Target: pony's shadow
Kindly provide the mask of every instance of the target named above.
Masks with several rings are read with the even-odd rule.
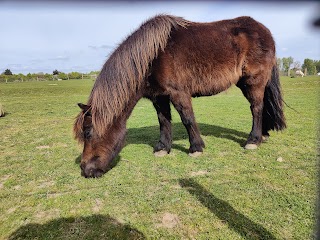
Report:
[[[260,239],[264,239],[275,240],[276,239],[271,232],[270,232],[262,226],[254,222],[244,215],[235,209],[227,202],[223,200],[216,197],[202,186],[192,179],[188,178],[179,180],[180,186],[188,191],[192,195],[204,206],[220,219],[224,222],[228,224],[229,228],[233,229],[235,231],[245,239],[256,240]]]
[[[198,125],[200,129],[201,135],[206,136],[213,136],[217,138],[224,138],[233,141],[237,143],[243,147],[245,143],[248,136],[248,133],[243,132],[232,129],[222,127],[214,125],[199,123]],[[133,128],[129,128],[127,136],[127,144],[147,144],[153,147],[159,139],[160,133],[160,129],[158,125],[152,126]],[[188,139],[187,131],[186,130],[182,123],[173,123],[172,128],[173,140],[177,140]],[[177,144],[173,144],[171,148],[177,149],[184,152],[188,152],[188,146],[182,146]]]
[[[141,232],[127,224],[124,224],[109,216],[101,215],[91,215],[93,216],[81,217],[77,217],[61,218],[55,219],[43,224],[31,223],[21,227],[11,234],[9,238],[10,240],[19,239],[101,239],[101,237],[104,239],[145,239],[145,236]]]
[[[81,153],[75,160],[75,164],[80,164],[81,160]]]
[[[0,119],[6,117],[7,116],[12,114],[8,112],[4,112],[0,117]]]

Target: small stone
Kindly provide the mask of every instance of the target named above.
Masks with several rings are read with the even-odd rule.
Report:
[[[283,158],[282,157],[278,157],[277,160],[279,162],[283,162]]]
[[[245,147],[245,149],[249,150],[253,150],[257,149],[258,146],[255,144],[246,144]]]

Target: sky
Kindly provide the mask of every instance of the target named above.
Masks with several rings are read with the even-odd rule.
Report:
[[[92,71],[100,70],[102,66],[112,51],[129,35],[140,26],[143,22],[157,14],[164,13],[183,17],[188,20],[199,22],[210,22],[242,16],[250,16],[262,23],[269,28],[276,42],[277,57],[293,57],[294,61],[298,61],[302,64],[305,57],[320,61],[320,30],[313,27],[313,22],[319,15],[320,5],[317,1],[303,2],[288,2],[274,1],[268,2],[244,1],[138,1],[114,2],[66,1],[54,1],[8,1],[0,0],[0,73],[9,68],[14,74],[23,73],[23,74],[40,72],[51,73],[56,69],[62,72],[70,72],[75,71],[85,73]]]

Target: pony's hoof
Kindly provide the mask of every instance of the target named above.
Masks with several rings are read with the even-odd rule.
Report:
[[[245,149],[250,150],[254,150],[258,148],[258,145],[256,144],[246,144],[245,147]]]
[[[159,157],[163,157],[167,155],[169,153],[165,150],[159,150],[161,151],[154,152],[154,156]]]
[[[262,142],[267,142],[269,138],[269,136],[267,135],[263,135],[262,138]]]
[[[203,152],[192,152],[194,153],[189,153],[189,156],[192,157],[198,157],[203,154],[201,153]]]

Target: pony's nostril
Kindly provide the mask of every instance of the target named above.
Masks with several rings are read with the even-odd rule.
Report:
[[[91,166],[87,167],[83,170],[82,171],[82,176],[83,176],[87,178],[98,178],[102,176],[105,172],[103,170],[95,168]]]
[[[93,161],[98,161],[99,160],[99,156],[94,156],[91,160],[91,161],[95,162]]]

